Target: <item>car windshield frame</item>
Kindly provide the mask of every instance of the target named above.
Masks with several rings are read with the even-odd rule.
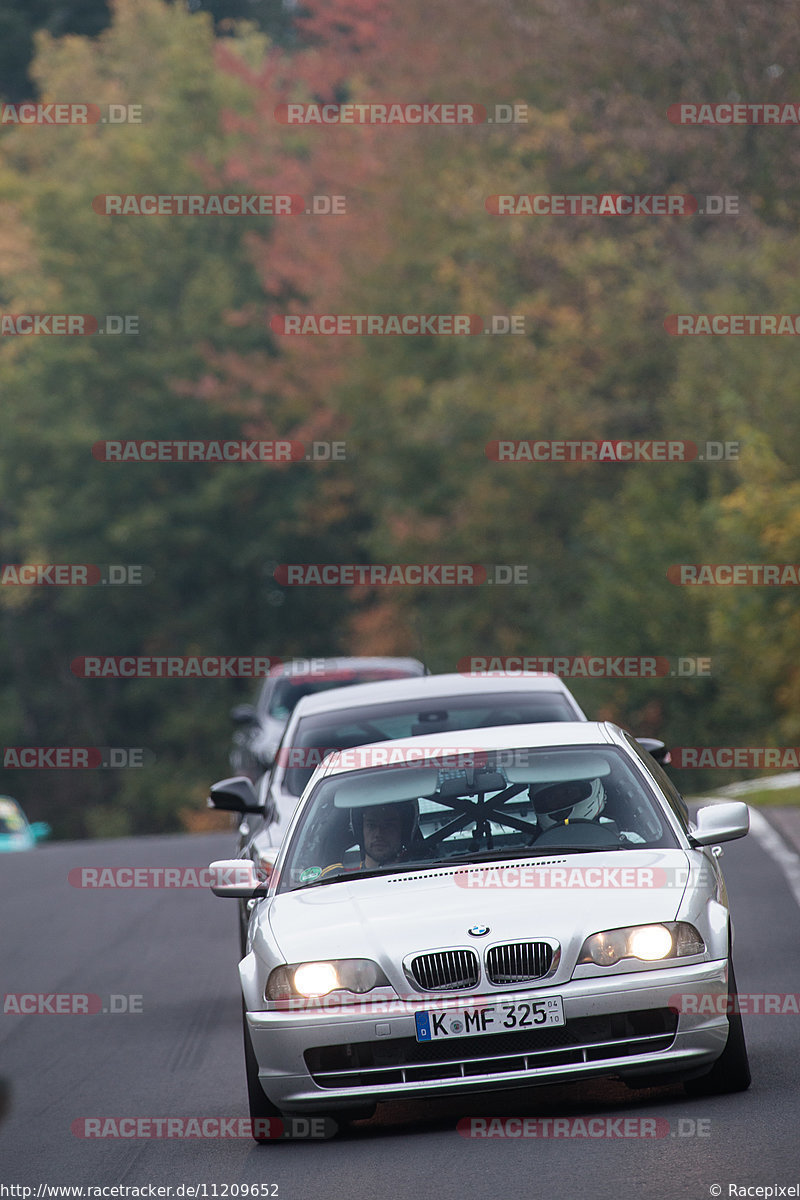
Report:
[[[299,798],[310,780],[314,770],[329,753],[383,740],[404,738],[423,732],[417,727],[427,723],[426,733],[451,732],[515,724],[561,723],[580,719],[568,694],[559,690],[515,690],[511,685],[507,692],[486,692],[387,700],[304,715],[288,728],[277,753],[275,777],[282,791]],[[460,717],[445,721],[433,719],[442,714],[456,713],[462,715],[475,709],[484,716],[477,725],[464,724]],[[324,736],[324,730],[355,728],[360,725],[364,731],[364,738]],[[392,725],[405,717],[417,717],[410,727],[395,729]],[[293,765],[292,753],[303,759],[301,765]],[[505,719],[514,709],[519,720]],[[382,727],[374,723],[390,723]]]
[[[276,889],[279,894],[331,883],[481,863],[547,856],[637,849],[657,850],[682,848],[670,804],[655,777],[644,771],[627,749],[610,743],[475,752],[476,766],[449,766],[454,752],[428,748],[424,774],[419,762],[330,773],[320,779],[301,808],[282,855]],[[412,801],[416,803],[417,817],[403,857],[368,866],[363,835],[358,835],[357,813]],[[542,817],[557,795],[573,795],[563,789],[585,784],[588,793],[601,780],[605,804],[594,820],[554,819],[545,826]],[[436,787],[416,795],[417,786],[429,786],[434,775]],[[332,847],[342,845],[339,861]],[[558,817],[562,809],[548,809]]]
[[[407,678],[406,674],[396,669],[376,668],[341,669],[325,674],[314,675],[299,673],[294,674],[288,673],[279,677],[270,691],[264,710],[265,715],[274,719],[286,721],[290,718],[300,700],[308,696],[321,694],[328,690],[360,684],[393,681]],[[291,708],[287,709],[285,704],[280,703],[281,699],[288,696],[294,700]]]

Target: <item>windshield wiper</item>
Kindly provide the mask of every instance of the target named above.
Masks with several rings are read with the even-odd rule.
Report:
[[[441,866],[441,863],[417,862],[404,862],[366,870],[354,869],[343,869],[337,872],[330,872],[326,877],[304,883],[290,889],[291,891],[322,886],[329,883],[378,877],[383,875],[400,873],[410,870],[415,871],[426,866]]]
[[[551,857],[555,855],[614,851],[628,848],[620,844],[606,845],[589,845],[578,846],[550,846],[537,850],[535,845],[526,849],[511,853],[494,850],[486,850],[470,852],[442,860],[436,864],[440,867],[454,863],[463,863],[490,860],[501,862],[514,859]]]
[[[453,865],[461,865],[484,861],[494,861],[500,864],[506,861],[531,858],[544,858],[562,855],[593,853],[603,853],[643,847],[619,844],[595,845],[550,846],[536,850],[536,846],[512,852],[487,849],[432,860],[428,859],[401,863],[365,870],[343,870],[329,873],[326,877],[300,884],[289,890],[294,891],[317,887],[337,882],[378,877],[383,875],[441,869]]]

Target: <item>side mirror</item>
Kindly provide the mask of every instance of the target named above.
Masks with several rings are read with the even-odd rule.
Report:
[[[208,806],[218,810],[242,813],[262,813],[262,807],[258,802],[254,787],[250,779],[245,776],[236,776],[217,782],[211,786],[208,801]]]
[[[665,743],[657,739],[646,737],[638,737],[636,740],[640,746],[659,762],[663,765],[671,763],[671,758],[669,750]]]
[[[48,838],[52,831],[50,825],[46,822],[34,822],[29,825],[29,829],[35,841],[39,841]]]
[[[250,704],[241,704],[234,707],[230,710],[230,716],[232,721],[237,725],[256,724],[259,720],[255,707]]]
[[[209,871],[211,881],[209,885],[214,894],[221,897],[248,899],[263,898],[267,893],[268,885],[258,878],[254,863],[250,859],[218,860],[210,864]]]
[[[749,810],[746,802],[732,801],[704,807],[698,810],[694,830],[690,835],[691,843],[696,846],[707,846],[716,843],[736,839],[746,835],[749,830]]]

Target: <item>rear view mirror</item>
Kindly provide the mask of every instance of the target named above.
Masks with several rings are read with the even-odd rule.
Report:
[[[258,723],[258,717],[255,708],[250,704],[240,704],[230,710],[230,716],[234,724],[240,725],[253,724]]]
[[[670,753],[668,748],[663,741],[657,739],[645,737],[640,737],[635,739],[640,746],[659,762],[663,765],[670,763],[671,759]]]

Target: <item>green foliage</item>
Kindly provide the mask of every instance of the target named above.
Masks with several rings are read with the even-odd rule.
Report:
[[[153,772],[74,772],[78,779],[58,779],[57,811],[42,797],[41,773],[16,771],[6,784],[38,816],[45,811],[57,834],[169,828],[187,797],[226,772],[230,703],[249,696],[256,684],[205,680],[78,680],[69,665],[78,655],[316,653],[337,648],[332,628],[345,598],[332,597],[329,624],[315,623],[313,606],[301,595],[288,604],[270,576],[275,563],[325,557],[346,532],[351,516],[325,510],[337,466],[101,462],[90,451],[96,441],[131,439],[242,439],[242,415],[214,394],[211,356],[267,347],[262,294],[247,239],[270,239],[270,218],[105,217],[92,210],[92,197],[105,193],[229,191],[223,163],[235,140],[221,132],[221,113],[246,109],[246,88],[237,78],[214,67],[214,41],[209,22],[155,0],[118,4],[116,23],[95,42],[42,40],[35,74],[48,94],[89,96],[94,103],[141,102],[142,125],[21,129],[6,135],[2,198],[13,223],[7,225],[0,265],[3,311],[136,315],[140,331],[136,335],[7,339],[0,352],[0,529],[4,562],[141,563],[153,579],[142,587],[4,588],[0,595],[6,638],[0,673],[9,704],[4,713],[7,745],[142,746],[158,759]],[[298,435],[298,412],[276,399],[256,436]],[[232,312],[261,308],[261,331],[231,320]]]
[[[454,670],[461,657],[487,654],[701,656],[713,660],[710,678],[574,682],[586,710],[677,745],[776,745],[798,738],[800,629],[794,588],[675,587],[666,571],[677,563],[794,562],[800,559],[799,372],[794,338],[669,336],[663,319],[676,312],[798,313],[798,216],[792,198],[800,151],[793,127],[678,127],[665,118],[672,102],[740,98],[764,103],[797,95],[798,25],[789,0],[710,0],[710,4],[529,0],[441,0],[434,21],[422,0],[309,0],[295,35],[273,5],[115,0],[113,24],[95,40],[39,35],[33,77],[41,95],[143,105],[143,124],[0,132],[0,300],[3,310],[138,314],[138,336],[15,340],[0,347],[0,525],[4,562],[127,562],[148,565],[154,578],[143,588],[3,590],[1,594],[0,729],[7,744],[143,745],[157,756],[148,771],[57,780],[48,795],[22,778],[16,792],[61,833],[168,830],[225,765],[228,705],[251,689],[206,681],[78,681],[68,665],[80,653],[421,653],[433,670]],[[348,462],[322,468],[98,463],[89,448],[103,438],[342,437],[347,432]],[[278,190],[348,194],[348,216],[314,221],[98,216],[91,198],[105,193]],[[506,126],[285,128],[273,119],[277,102],[330,98],[526,103],[528,123]],[[277,562],[503,563],[528,567],[528,586],[353,590],[278,587],[271,575]],[[268,333],[270,315],[288,311],[521,315],[524,336],[279,338]],[[491,440],[624,438],[740,442],[740,458],[725,462],[611,464],[492,462],[485,450]],[[603,192],[737,194],[738,217],[494,216],[485,205],[492,194]]]

